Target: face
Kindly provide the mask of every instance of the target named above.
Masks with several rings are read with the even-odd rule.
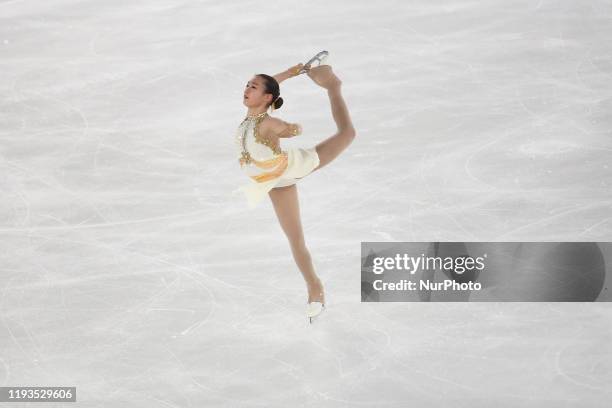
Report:
[[[264,80],[256,75],[247,82],[243,95],[243,104],[248,107],[264,107],[271,102],[272,94],[265,93]]]

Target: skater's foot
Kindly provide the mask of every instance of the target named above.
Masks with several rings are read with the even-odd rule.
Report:
[[[336,76],[332,69],[331,65],[322,65],[309,69],[306,74],[318,85],[328,90],[338,88],[342,85],[342,81]]]
[[[310,323],[312,324],[314,320],[322,313],[325,308],[324,292],[322,284],[318,278],[317,280],[313,282],[308,284],[308,290],[309,296],[307,305],[306,309],[306,313]]]

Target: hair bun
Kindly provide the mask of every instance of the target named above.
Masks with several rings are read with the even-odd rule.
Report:
[[[275,101],[274,104],[274,109],[278,109],[283,105],[283,101],[282,97],[279,96]]]

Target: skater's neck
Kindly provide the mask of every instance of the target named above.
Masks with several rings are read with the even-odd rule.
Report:
[[[260,108],[249,108],[247,112],[247,117],[251,118],[256,116],[261,115],[267,112],[267,109],[264,108],[263,110]]]

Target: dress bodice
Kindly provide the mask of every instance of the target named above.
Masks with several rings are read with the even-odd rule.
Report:
[[[280,148],[278,137],[263,136],[259,131],[259,124],[267,117],[267,113],[264,112],[260,114],[252,116],[247,116],[242,122],[237,130],[236,139],[239,155],[238,159],[241,167],[248,176],[259,183],[276,179],[281,176],[287,167],[288,163],[288,154]]]
[[[257,162],[261,162],[276,158],[284,153],[280,146],[278,138],[267,138],[260,134],[259,129],[260,123],[268,116],[265,111],[261,114],[253,116],[247,116],[238,127],[235,138],[239,159],[241,166],[250,166]]]

